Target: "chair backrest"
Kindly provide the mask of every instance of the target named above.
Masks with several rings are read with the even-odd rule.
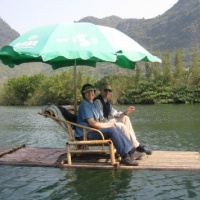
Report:
[[[75,122],[77,117],[77,116],[69,112],[67,109],[60,106],[57,106],[53,104],[50,105],[46,105],[42,107],[42,113],[37,113],[52,119],[58,124],[61,125],[62,128],[68,133],[67,135],[67,139],[70,140],[74,141],[75,140],[73,130],[72,131],[73,127],[72,126],[66,123],[66,121],[71,120],[69,121]]]
[[[86,141],[87,139],[87,134],[88,130],[91,130],[99,133],[101,137],[102,140],[104,140],[104,137],[102,133],[97,129],[96,129],[89,127],[83,126],[79,124],[76,123],[77,116],[73,114],[68,111],[66,111],[59,106],[57,106],[53,104],[54,105],[43,106],[42,109],[42,113],[37,113],[42,115],[45,117],[51,118],[52,119],[57,123],[63,127],[68,134],[68,141],[76,141],[75,137],[74,130],[75,127],[79,127],[82,128],[83,132],[83,140]],[[62,114],[63,113],[65,114]]]
[[[51,118],[52,119],[57,123],[63,127],[68,133],[71,141],[75,141],[76,140],[75,138],[74,131],[74,127],[79,127],[83,129],[83,140],[87,140],[87,131],[89,130],[97,132],[100,134],[102,140],[104,140],[104,137],[100,130],[94,128],[88,127],[78,124],[77,123],[66,120],[60,113],[60,112],[57,108],[55,109],[51,107],[51,110],[50,108],[45,110],[44,112],[44,109],[42,113],[38,112],[38,114],[43,115],[45,117]]]
[[[72,113],[65,108],[61,106],[57,106],[58,108],[61,112],[64,118],[68,121],[76,123],[77,121],[77,115]]]

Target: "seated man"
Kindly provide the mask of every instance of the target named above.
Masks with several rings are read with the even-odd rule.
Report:
[[[146,148],[138,142],[129,117],[127,115],[134,111],[136,107],[130,106],[124,112],[120,112],[113,108],[113,107],[110,101],[109,100],[112,90],[111,86],[108,84],[103,84],[100,89],[100,93],[94,100],[95,105],[98,107],[101,113],[101,114],[104,118],[100,120],[109,120],[109,116],[111,116],[113,118],[109,121],[111,121],[118,127],[123,130],[123,131],[126,135],[131,141],[134,145],[137,151],[143,153],[143,152],[147,154],[147,155],[151,155],[152,153],[152,151]]]
[[[104,123],[99,121],[100,117],[100,112],[93,102],[96,90],[91,84],[84,84],[81,91],[83,98],[83,100],[79,106],[78,110],[77,123],[78,123],[85,126],[92,127],[99,130],[103,133],[105,139],[111,139],[117,151],[120,155],[122,158],[121,163],[134,166],[138,165],[138,162],[135,160],[133,155],[135,151],[135,148],[133,144],[124,134],[121,129],[115,127],[113,123],[108,123],[110,122]],[[87,139],[90,140],[94,140],[101,139],[100,135],[97,132],[93,131],[88,131],[87,135]],[[83,133],[81,128],[77,127],[76,127],[75,131],[75,135],[77,140],[82,140],[83,138]]]

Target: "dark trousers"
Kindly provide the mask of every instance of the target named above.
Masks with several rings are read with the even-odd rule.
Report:
[[[126,155],[133,147],[133,145],[132,143],[122,131],[122,130],[116,127],[112,127],[110,128],[105,128],[99,129],[103,134],[105,139],[110,139],[112,140],[115,147],[117,151],[122,157]],[[89,131],[88,134],[88,140],[94,140],[101,139],[101,137],[98,132],[93,131]]]

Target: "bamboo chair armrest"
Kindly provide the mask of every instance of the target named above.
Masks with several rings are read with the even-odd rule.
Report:
[[[65,120],[63,120],[59,118],[53,116],[49,114],[43,113],[38,112],[38,114],[42,115],[42,116],[51,118],[55,120],[56,121],[58,121],[62,122],[66,124],[71,124],[69,125],[74,126],[82,128],[84,131],[84,129],[87,130],[94,131],[99,133],[103,141],[104,139],[105,141],[104,136],[101,131],[100,131],[97,129],[85,126],[72,122]],[[85,131],[84,132],[84,140],[86,140],[87,136],[86,134],[88,133]]]

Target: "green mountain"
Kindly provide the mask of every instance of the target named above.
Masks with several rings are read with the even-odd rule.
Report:
[[[4,45],[8,44],[13,40],[19,36],[20,34],[14,30],[0,17],[0,47],[4,46]]]
[[[200,31],[200,0],[179,0],[173,7],[164,13],[164,14],[151,19],[122,19],[115,16],[106,17],[106,18],[99,19],[92,17],[87,17],[80,20],[80,21],[85,22],[89,22],[94,23],[100,25],[104,25],[113,27],[123,32],[128,35],[134,39],[143,46],[150,51],[157,51],[176,50],[180,48],[188,48],[199,47]]]
[[[13,77],[19,76],[23,74],[24,75],[31,75],[36,73],[40,73],[42,71],[46,69],[44,65],[39,63],[23,64],[19,66],[17,66],[13,69],[11,69],[7,66],[3,65],[0,61],[0,83],[1,83],[5,82],[8,78]],[[0,18],[0,48],[8,44],[15,39],[20,36],[20,34],[11,28],[4,20]]]
[[[153,53],[167,51],[173,52],[181,48],[183,49],[186,56],[190,55],[191,49],[195,48],[199,51],[200,29],[200,0],[179,0],[174,6],[163,14],[151,19],[123,19],[116,16],[111,16],[100,19],[90,16],[81,19],[79,22],[90,22],[95,24],[109,26],[117,29],[123,32],[131,37],[139,43],[145,48],[149,51]],[[14,69],[10,69],[6,66],[0,63],[0,82],[4,82],[6,80],[10,77],[12,77],[24,74],[45,73],[54,73],[48,65],[48,67],[43,64],[37,63],[25,64],[18,66],[17,65]],[[124,70],[111,65],[112,64],[98,64],[97,70],[89,67],[84,70],[88,74],[93,74],[100,77],[112,73],[130,73],[130,71]],[[11,42],[11,41],[20,35],[14,30],[4,21],[0,17],[0,47],[1,47]],[[108,66],[109,65],[109,72],[107,66]],[[67,70],[63,68],[62,70]],[[58,70],[54,71],[57,72]]]

